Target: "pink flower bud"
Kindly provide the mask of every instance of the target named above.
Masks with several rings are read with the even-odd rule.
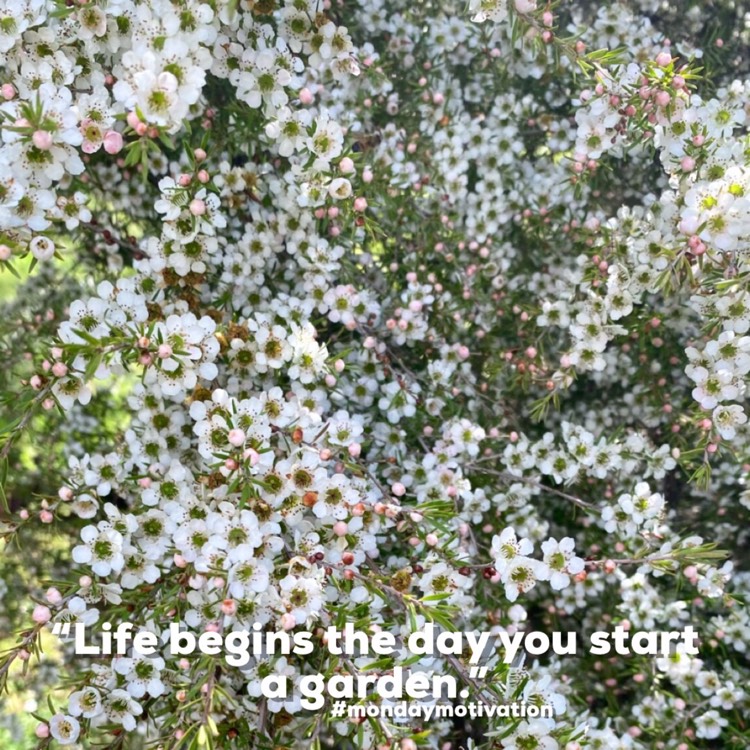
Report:
[[[196,161],[201,162],[206,159],[207,155],[204,149],[200,148],[196,148],[193,153]]]
[[[189,206],[189,210],[192,215],[197,216],[203,216],[206,212],[206,206],[205,202],[201,199],[195,198],[190,202]]]
[[[123,147],[123,137],[118,131],[110,130],[105,133],[103,141],[103,145],[105,152],[111,155],[119,153]]]
[[[48,738],[50,734],[50,730],[48,724],[44,723],[39,723],[35,729],[35,736],[40,739],[44,739]]]
[[[360,213],[365,211],[368,205],[366,198],[362,196],[355,198],[353,206],[355,211]]]
[[[50,610],[47,606],[39,604],[34,609],[32,615],[32,619],[35,623],[40,624],[44,624],[50,620],[52,615]]]
[[[53,514],[48,510],[42,510],[39,515],[40,521],[45,524],[50,524],[53,522],[54,518]]]
[[[16,92],[14,86],[9,83],[4,83],[0,89],[1,94],[5,100],[12,100],[15,96]]]
[[[68,370],[67,366],[62,362],[55,362],[52,368],[52,372],[55,377],[62,378],[67,374]]]
[[[202,184],[207,184],[210,180],[210,174],[205,170],[203,169],[198,172],[197,177],[198,181]]]
[[[671,55],[667,52],[660,52],[656,57],[655,61],[658,66],[662,67],[666,67],[670,64],[672,60]]]
[[[346,522],[342,521],[339,521],[334,524],[333,529],[334,534],[338,536],[345,536],[348,532],[348,526]]]
[[[693,170],[695,166],[695,160],[689,156],[684,156],[681,161],[681,169],[685,172],[689,172]]]
[[[35,147],[40,150],[45,151],[51,148],[53,141],[52,135],[50,132],[43,130],[36,130],[32,136],[32,141]]]
[[[260,456],[253,448],[249,448],[244,451],[243,456],[246,460],[249,459],[251,466],[255,466],[260,460]]]
[[[355,167],[352,159],[348,157],[343,157],[340,162],[338,166],[339,170],[342,174],[348,174],[354,171]]]
[[[238,447],[244,444],[246,437],[246,435],[244,431],[240,429],[231,429],[228,434],[228,440],[231,445]]]
[[[136,131],[138,125],[142,123],[135,111],[132,111],[127,113],[126,120],[127,124]]]
[[[284,613],[279,620],[283,630],[288,631],[293,629],[296,625],[296,619],[294,615],[290,613]]]
[[[305,87],[300,90],[299,95],[300,102],[305,105],[310,105],[314,101],[314,97],[312,93],[309,89]]]
[[[355,458],[359,456],[361,452],[361,445],[358,443],[353,443],[349,446],[348,451],[349,455],[353,458]]]
[[[158,356],[162,359],[166,359],[172,356],[173,352],[172,348],[169,344],[163,343],[158,348]]]

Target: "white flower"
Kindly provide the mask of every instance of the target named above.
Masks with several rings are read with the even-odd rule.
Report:
[[[726,584],[730,579],[734,568],[732,561],[728,561],[719,569],[710,566],[701,576],[697,584],[697,589],[701,595],[711,598],[715,598],[721,596],[724,592]]]
[[[735,404],[727,406],[722,405],[715,408],[712,414],[712,420],[722,438],[726,440],[731,440],[735,438],[738,426],[747,423],[748,418],[742,406]]]
[[[68,703],[68,709],[71,715],[76,717],[81,716],[87,719],[93,718],[102,712],[102,704],[100,692],[94,687],[86,687],[70,695]]]
[[[509,567],[515,558],[519,556],[523,557],[527,556],[533,552],[533,544],[525,538],[518,541],[515,530],[511,527],[506,527],[500,535],[493,536],[490,553],[494,561],[494,565],[497,571],[502,575]]]
[[[83,405],[89,404],[92,394],[91,390],[82,379],[71,376],[66,376],[55,381],[52,387],[52,393],[60,404],[63,409],[67,410],[71,409],[76,401]]]
[[[166,689],[160,675],[165,665],[164,659],[158,656],[134,656],[132,657],[119,657],[113,660],[113,668],[116,673],[124,676],[127,681],[127,692],[135,698],[141,698],[147,693],[152,697],[157,697],[163,694]]]
[[[634,495],[624,494],[618,499],[618,503],[623,512],[629,516],[635,524],[641,525],[647,520],[657,518],[662,512],[665,505],[663,497],[658,493],[651,493],[648,483],[641,482],[636,485]]]
[[[529,722],[523,720],[517,727],[508,737],[503,739],[503,745],[506,750],[525,750],[528,748],[534,748],[534,750],[558,750],[559,745],[553,737],[549,736],[550,729],[543,720],[534,720]]]
[[[51,259],[54,255],[55,251],[55,243],[47,237],[38,234],[31,242],[29,246],[31,253],[37,260],[44,261]]]
[[[152,70],[143,70],[134,74],[133,79],[137,102],[147,121],[159,125],[169,125],[182,119],[187,112],[187,103],[181,101],[178,92],[179,81],[171,72],[156,73]]]
[[[561,590],[570,584],[570,576],[582,572],[585,566],[584,559],[574,556],[574,540],[570,537],[566,537],[558,542],[552,538],[542,543],[543,559],[550,570],[550,586],[556,590]]]
[[[506,598],[512,602],[516,601],[519,595],[527,592],[541,580],[549,580],[549,568],[540,561],[521,556],[515,556],[501,574],[501,579],[505,587]]]
[[[729,722],[716,711],[712,709],[700,715],[695,718],[696,732],[697,737],[705,739],[715,739],[719,737],[722,731],[722,728],[727,726]]]
[[[49,720],[50,735],[61,745],[73,745],[77,740],[80,733],[80,725],[77,719],[71,716],[62,714],[56,714]]]
[[[332,180],[328,188],[329,194],[336,200],[342,200],[351,196],[352,192],[352,186],[349,180],[343,177],[339,177]]]
[[[141,706],[127,691],[120,689],[114,689],[104,698],[104,711],[109,721],[122,725],[125,730],[132,732],[136,727],[135,717],[141,714],[143,710]]]
[[[72,552],[73,560],[80,564],[89,564],[96,575],[103,576],[108,576],[112,571],[119,572],[124,564],[124,558],[122,554],[123,536],[104,522],[100,522],[99,526],[88,526],[81,530],[81,538],[85,544],[76,546]]]

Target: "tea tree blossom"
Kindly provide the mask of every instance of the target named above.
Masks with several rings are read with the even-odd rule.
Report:
[[[426,4],[376,0],[358,4],[318,1],[61,3],[21,0],[0,11],[0,341],[5,365],[0,372],[0,536],[15,552],[0,559],[3,632],[14,633],[0,659],[0,686],[25,696],[2,707],[32,709],[35,728],[23,747],[151,745],[166,748],[457,748],[685,750],[690,746],[744,747],[748,709],[746,515],[750,505],[746,387],[750,370],[748,93],[747,26],[740,4],[717,0],[710,12],[697,3],[540,3],[533,0],[477,0]],[[317,673],[340,678],[396,676],[397,670],[422,676],[454,676],[466,703],[551,705],[552,717],[452,719],[384,716],[361,723],[302,707],[300,686]],[[403,643],[419,628],[519,636],[542,628],[585,636],[614,628],[678,632],[691,623],[700,633],[700,653],[660,653],[649,670],[633,659],[520,653],[510,666],[496,650],[483,655],[486,674],[475,678],[464,654],[411,654]],[[153,653],[81,657],[64,637],[50,650],[46,631],[77,622],[92,630],[125,620],[160,639]],[[311,637],[312,654],[256,649],[234,664],[223,654],[177,655],[162,638],[172,625],[188,635]],[[333,654],[325,647],[326,628],[349,625],[368,634],[387,632],[398,645],[391,655]],[[263,680],[276,674],[287,695],[264,696]]]

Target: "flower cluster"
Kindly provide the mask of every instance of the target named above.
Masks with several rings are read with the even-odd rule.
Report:
[[[530,0],[412,3],[401,0],[19,1],[0,11],[0,268],[2,354],[0,457],[0,538],[21,542],[19,558],[0,559],[0,591],[10,604],[0,620],[20,633],[0,658],[0,687],[17,687],[19,664],[32,660],[34,734],[40,748],[81,744],[122,749],[132,740],[175,750],[350,747],[406,750],[469,747],[517,750],[685,750],[746,745],[750,574],[747,570],[750,459],[746,385],[750,369],[750,191],[748,31],[735,2],[715,2],[724,38],[716,38],[694,2],[572,3],[560,8]],[[312,674],[378,677],[399,671],[457,678],[467,702],[549,704],[553,717],[423,722],[416,717],[353,721],[302,707],[299,684]],[[677,649],[656,661],[522,655],[509,665],[499,649],[483,655],[486,677],[474,678],[466,655],[411,655],[403,645],[413,631],[429,624],[439,629],[515,634],[542,627],[585,634],[615,627],[673,631],[694,623],[701,636],[699,656]],[[172,624],[189,633],[313,634],[313,655],[256,651],[240,667],[216,653],[181,658],[162,645],[148,658],[134,651],[92,659],[74,655],[70,643],[36,669],[46,629],[63,622],[98,627],[125,619],[163,639]],[[324,647],[325,630],[348,624],[368,633],[389,631],[400,647],[389,657],[332,654]],[[261,686],[269,673],[283,677],[288,695],[268,699]]]

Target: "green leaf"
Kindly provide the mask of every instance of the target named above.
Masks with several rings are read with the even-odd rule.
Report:
[[[96,353],[98,354],[94,354],[88,362],[84,374],[84,380],[87,381],[93,379],[96,372],[102,362],[103,357],[102,354]]]

